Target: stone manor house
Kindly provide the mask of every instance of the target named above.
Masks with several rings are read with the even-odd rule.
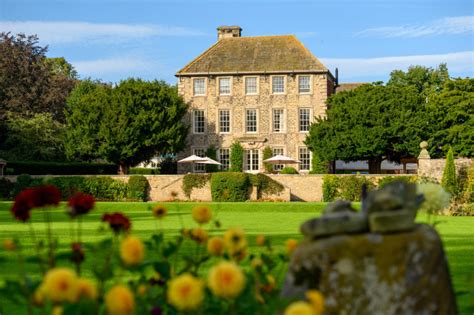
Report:
[[[251,172],[263,171],[263,149],[267,146],[272,148],[274,155],[281,154],[289,156],[300,161],[300,165],[293,165],[302,172],[311,170],[311,153],[304,143],[314,116],[324,116],[326,109],[325,101],[335,90],[337,79],[294,35],[245,37],[241,36],[242,30],[239,26],[224,26],[218,28],[218,39],[216,43],[176,73],[179,93],[189,105],[189,109],[186,120],[191,125],[187,148],[178,155],[178,159],[194,154],[204,156],[207,148],[212,145],[217,149],[217,159],[222,165],[222,169],[228,169],[230,162],[230,146],[238,140],[244,148],[244,170]],[[179,164],[178,173],[204,170],[203,165],[183,165]]]

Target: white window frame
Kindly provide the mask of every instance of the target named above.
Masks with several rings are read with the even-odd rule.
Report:
[[[259,127],[259,113],[258,109],[254,108],[246,108],[245,111],[244,123],[244,127],[245,133],[251,134],[255,134],[258,133]],[[249,111],[251,110],[255,111],[255,131],[248,131],[248,111]]]
[[[193,96],[206,96],[207,94],[207,78],[203,77],[195,77],[197,78],[193,78],[192,81]],[[203,94],[196,94],[195,85],[195,81],[197,81],[198,80],[203,80],[204,82],[204,90]]]
[[[276,156],[278,154],[285,155],[285,147],[277,146],[276,147],[272,147],[272,156]],[[274,164],[273,166],[273,170],[275,171],[279,171],[283,169],[286,166],[283,164]],[[281,153],[277,153],[276,151],[278,150],[279,152],[281,149]]]
[[[201,109],[193,109],[192,112],[192,128],[193,134],[205,134],[206,132],[206,114],[205,110]],[[203,130],[202,132],[198,131],[196,131],[197,126],[196,123],[196,112],[202,112],[203,114]]]
[[[312,75],[298,75],[297,78],[297,82],[298,94],[312,94]],[[309,79],[309,91],[307,91],[301,92],[300,87],[300,78],[302,77],[308,77]]]
[[[221,108],[223,109],[218,109],[218,133],[221,134],[230,134],[232,131],[232,115],[231,110],[226,108]],[[222,121],[221,118],[221,112],[224,112],[222,111],[227,111],[228,113],[228,127],[229,131],[222,131],[221,129],[221,125]]]
[[[274,133],[282,133],[286,132],[286,110],[283,108],[272,108],[271,113],[271,132]],[[280,130],[278,131],[276,131],[275,126],[275,112],[276,110],[280,110],[282,111],[282,115],[280,123]]]
[[[230,148],[220,148],[218,151],[218,160],[221,164],[220,169],[223,170],[228,170],[230,167]],[[223,150],[227,150],[228,154],[226,155],[228,156],[227,160],[228,162],[226,166],[225,163],[221,163],[224,161],[221,158],[221,154]]]
[[[260,168],[260,161],[261,155],[259,150],[257,149],[248,149],[244,151],[244,168],[245,172],[254,173],[259,172]],[[257,155],[257,160],[255,164],[255,154]]]
[[[272,75],[271,78],[271,90],[272,94],[277,95],[281,95],[286,94],[287,76],[285,75]],[[274,81],[272,80],[277,77],[283,77],[283,92],[274,92]]]
[[[303,133],[307,133],[309,132],[312,121],[312,108],[308,107],[299,107],[298,110],[298,132]],[[305,109],[303,110],[309,110],[308,126],[308,130],[302,130],[302,126],[301,121],[302,123],[301,116],[301,110]]]
[[[304,172],[308,172],[311,170],[312,164],[311,166],[312,160],[312,153],[310,149],[304,146],[300,146],[299,148],[298,146],[298,159],[301,163],[299,165],[299,170]],[[307,163],[303,163],[304,158],[303,160],[301,157],[301,150],[303,149],[308,151],[306,152],[310,154],[308,158],[309,160],[307,164],[308,166],[307,170],[305,167],[303,170],[302,166],[303,166]]]
[[[259,76],[245,76],[243,77],[244,81],[243,87],[244,91],[243,90],[244,95],[258,95],[259,93]],[[254,93],[247,93],[247,78],[255,78],[256,80],[256,92]]]
[[[193,163],[193,172],[198,173],[202,173],[206,172],[206,164],[198,163]],[[200,147],[194,147],[192,150],[193,154],[198,156],[203,157],[206,155],[206,148]],[[197,151],[201,151],[202,149],[202,153],[198,153]]]
[[[232,95],[232,88],[233,82],[232,77],[218,77],[217,84],[217,91],[219,96],[228,96]],[[221,81],[224,79],[228,79],[229,81],[229,92],[227,93],[222,93],[221,90]]]

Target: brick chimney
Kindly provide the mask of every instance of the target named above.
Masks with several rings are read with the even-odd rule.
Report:
[[[241,37],[241,34],[242,28],[238,26],[221,26],[217,28],[218,34],[218,40],[225,39],[223,38]]]

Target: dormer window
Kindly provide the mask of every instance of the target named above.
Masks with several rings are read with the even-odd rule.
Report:
[[[194,96],[201,96],[205,95],[205,78],[196,78],[194,79],[193,80],[193,92]]]
[[[220,78],[219,81],[219,95],[230,95],[231,93],[231,79],[229,78]]]
[[[285,92],[285,77],[283,76],[273,76],[272,79],[272,93],[275,94],[284,94]]]

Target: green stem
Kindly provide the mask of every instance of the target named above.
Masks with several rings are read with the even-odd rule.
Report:
[[[45,267],[44,267],[42,254],[40,248],[40,244],[38,244],[35,231],[32,224],[30,220],[29,224],[30,234],[32,238],[33,243],[37,253],[38,258],[38,262],[40,269],[41,272],[44,276],[45,272]]]
[[[19,270],[20,282],[22,285],[23,292],[25,296],[27,302],[26,304],[27,308],[27,312],[29,315],[33,314],[33,310],[30,302],[29,301],[30,297],[30,293],[28,289],[27,282],[27,278],[25,270],[24,262],[24,258],[22,253],[22,249],[20,245],[18,245],[18,249],[17,254],[18,252],[19,266]]]

